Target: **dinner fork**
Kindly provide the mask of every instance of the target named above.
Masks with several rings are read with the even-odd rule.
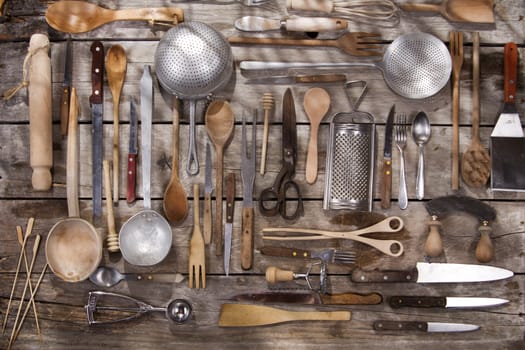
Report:
[[[189,262],[189,288],[200,288],[202,281],[202,288],[206,288],[205,249],[205,245],[203,237],[200,230],[199,217],[199,184],[194,184],[193,188],[194,192],[194,227],[190,243]]]
[[[407,141],[407,136],[406,115],[402,114],[396,117],[395,134],[395,139],[396,145],[400,153],[400,162],[399,185],[398,204],[401,209],[406,209],[408,205],[407,194],[406,178],[405,173],[405,166],[404,151],[406,147]]]
[[[461,68],[463,63],[464,56],[463,51],[463,32],[450,32],[450,52],[452,61],[453,75],[453,89],[452,100],[453,104],[452,111],[452,127],[453,125],[452,134],[452,189],[456,191],[459,187],[459,84]]]

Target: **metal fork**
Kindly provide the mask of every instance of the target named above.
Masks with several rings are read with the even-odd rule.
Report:
[[[311,253],[311,258],[319,258],[327,263],[338,264],[351,264],[355,263],[356,258],[356,254],[351,251],[342,251],[335,249],[330,249],[319,252]]]
[[[453,128],[452,143],[452,189],[456,191],[459,187],[459,85],[461,68],[463,64],[464,55],[463,52],[463,32],[450,32],[450,51],[453,69],[453,91],[452,100],[453,104],[452,111],[452,124]]]
[[[202,288],[206,288],[205,249],[205,245],[203,237],[200,230],[199,217],[199,184],[194,184],[194,226],[192,236],[190,241],[189,262],[189,288],[200,288],[202,280]]]
[[[406,115],[402,114],[396,117],[396,123],[394,132],[396,145],[400,153],[400,164],[399,185],[398,204],[401,209],[406,209],[408,205],[407,194],[406,178],[405,173],[405,166],[404,151],[406,147],[407,141],[407,136]]]

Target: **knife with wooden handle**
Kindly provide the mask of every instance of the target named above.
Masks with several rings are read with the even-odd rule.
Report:
[[[226,179],[226,220],[224,232],[224,268],[226,276],[230,275],[229,274],[231,251],[232,240],[233,230],[234,208],[235,200],[235,173],[231,172],[233,173],[229,173]]]

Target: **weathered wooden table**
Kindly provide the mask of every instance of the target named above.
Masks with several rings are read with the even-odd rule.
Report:
[[[149,315],[133,322],[97,327],[88,327],[84,307],[88,292],[99,289],[89,282],[65,283],[47,271],[36,299],[42,333],[41,340],[37,337],[34,319],[31,312],[14,347],[19,349],[128,348],[155,349],[173,346],[228,348],[368,348],[391,347],[441,349],[445,347],[468,349],[516,349],[524,347],[525,235],[524,195],[469,188],[461,181],[460,193],[486,201],[498,211],[493,234],[496,256],[490,264],[515,271],[514,278],[490,283],[424,285],[408,284],[352,284],[348,275],[350,268],[329,266],[330,292],[380,292],[386,298],[391,295],[491,296],[509,299],[508,305],[488,309],[458,310],[408,308],[395,310],[387,305],[335,307],[281,306],[301,310],[351,310],[353,319],[347,322],[300,322],[254,328],[221,328],[217,326],[220,307],[234,294],[268,289],[264,276],[265,268],[272,265],[302,271],[307,261],[263,256],[257,250],[263,245],[261,229],[272,226],[291,226],[343,230],[369,223],[368,215],[357,217],[322,210],[328,125],[325,119],[320,129],[319,177],[314,185],[306,185],[304,174],[309,125],[302,104],[307,85],[292,85],[297,110],[298,152],[297,178],[304,196],[305,215],[296,222],[260,216],[256,209],[255,228],[255,262],[252,271],[240,269],[241,183],[239,175],[242,113],[260,109],[262,93],[273,92],[277,103],[270,131],[270,143],[266,175],[257,174],[254,195],[256,202],[261,190],[271,184],[280,168],[280,141],[281,103],[285,85],[250,85],[239,72],[238,63],[243,60],[328,61],[341,62],[357,60],[334,49],[309,49],[244,46],[234,46],[235,79],[215,97],[230,99],[236,116],[235,135],[225,154],[225,173],[234,172],[238,175],[231,272],[229,278],[223,274],[222,257],[217,257],[213,247],[207,248],[207,289],[188,289],[187,280],[176,284],[137,282],[123,282],[108,290],[128,295],[159,306],[174,298],[187,298],[194,306],[194,315],[189,323],[174,326],[160,314]],[[65,183],[66,140],[59,136],[59,103],[64,66],[66,35],[49,28],[44,18],[47,1],[6,1],[6,22],[0,23],[0,86],[3,91],[17,84],[22,78],[22,64],[31,34],[44,32],[50,36],[53,89],[53,187],[49,192],[32,191],[29,161],[29,124],[25,90],[0,105],[0,316],[4,317],[20,250],[14,226],[25,226],[29,217],[36,218],[34,232],[42,235],[43,243],[52,225],[67,216]],[[348,79],[364,79],[370,88],[359,109],[373,114],[377,125],[377,160],[382,152],[385,121],[391,105],[395,103],[397,111],[413,116],[419,110],[427,111],[432,125],[432,138],[426,147],[427,167],[427,184],[424,201],[415,200],[417,148],[410,138],[407,147],[408,210],[397,209],[397,194],[399,157],[394,147],[392,208],[383,211],[379,204],[379,182],[376,176],[374,203],[375,217],[397,215],[405,221],[405,230],[390,236],[403,242],[406,252],[399,258],[388,257],[369,247],[356,242],[302,243],[296,246],[320,248],[327,245],[352,250],[358,254],[357,265],[367,269],[407,269],[426,259],[423,249],[429,216],[422,203],[436,197],[451,193],[451,84],[429,101],[402,99],[388,89],[378,69],[348,69]],[[481,34],[481,140],[486,145],[502,104],[502,77],[503,45],[511,40],[523,46],[525,6],[518,0],[495,0],[495,26],[452,25],[438,15],[403,14],[397,26],[383,26],[379,23],[350,22],[350,31],[379,31],[386,45],[401,34],[416,31],[428,32],[448,43],[449,30],[465,31],[465,61],[461,72],[460,151],[465,151],[471,140],[471,31],[479,30]],[[91,219],[91,118],[88,98],[91,92],[89,47],[94,39],[101,40],[106,48],[118,43],[126,49],[128,64],[120,108],[120,153],[126,155],[129,135],[129,98],[139,98],[139,82],[145,64],[152,64],[157,43],[167,29],[136,22],[120,22],[106,25],[87,33],[73,35],[73,85],[78,90],[81,107],[79,119],[81,217]],[[187,274],[189,240],[192,229],[192,183],[204,183],[204,156],[207,137],[200,104],[198,108],[197,142],[201,168],[198,176],[190,177],[185,172],[189,130],[187,105],[183,112],[180,131],[180,175],[190,201],[190,214],[180,226],[173,226],[173,244],[170,254],[161,264],[146,268],[129,265],[119,256],[111,256],[105,251],[102,263],[126,272]],[[259,15],[279,18],[286,15],[284,1],[269,0],[269,6],[247,7],[235,1],[115,1],[98,3],[112,9],[152,6],[179,6],[184,9],[186,19],[206,22],[227,36],[240,35],[233,27],[234,19],[244,15]],[[162,211],[162,196],[170,176],[171,139],[171,111],[156,87],[154,100],[152,193],[154,210]],[[431,262],[476,263],[474,251],[478,238],[476,219],[459,214],[443,219],[444,254]],[[427,334],[415,331],[378,333],[371,328],[375,319],[443,321],[480,324],[479,332]],[[143,207],[141,199],[130,206],[125,202],[125,157],[120,157],[121,184],[119,205],[115,209],[117,229]],[[111,93],[105,88],[104,158],[110,159],[113,128]],[[341,84],[325,85],[333,99],[329,115],[351,109]],[[19,281],[5,336],[0,337],[0,348],[6,348],[22,288]],[[524,64],[520,62],[517,109],[525,114]],[[42,247],[35,262],[35,276],[45,266],[45,256]],[[257,169],[259,165],[263,122],[260,116],[258,127]],[[104,237],[107,232],[106,224],[96,228]]]

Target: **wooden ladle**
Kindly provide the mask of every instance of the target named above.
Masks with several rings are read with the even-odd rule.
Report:
[[[113,21],[130,20],[158,22],[166,22],[175,24],[184,21],[184,14],[182,9],[173,7],[155,8],[141,8],[121,10],[111,10],[100,7],[94,4],[82,1],[59,1],[50,5],[47,9],[45,16],[47,23],[53,28],[60,31],[68,33],[81,33],[90,31],[96,28]]]
[[[400,5],[401,8],[405,11],[418,11],[437,12],[447,19],[454,22],[488,23],[494,23],[493,0],[444,0],[439,4],[420,4],[412,3]]]
[[[480,83],[479,78],[479,31],[473,34],[473,53],[472,57],[473,65],[473,82],[472,99],[473,103],[472,110],[472,140],[471,144],[467,150],[463,155],[461,165],[461,173],[463,180],[468,186],[475,187],[481,187],[485,185],[489,178],[491,169],[490,156],[485,147],[481,144],[479,136],[479,111],[480,107],[479,94],[479,87]]]
[[[175,97],[173,97],[172,107],[173,125],[172,150],[172,171],[170,180],[165,190],[163,204],[164,212],[168,220],[172,223],[180,223],[187,216],[188,210],[187,195],[179,177],[179,100]]]
[[[330,103],[331,101],[330,96],[326,90],[317,87],[309,89],[305,94],[303,106],[310,121],[310,137],[307,151],[306,170],[306,180],[309,184],[313,184],[316,180],[318,171],[318,131],[320,123],[330,108]]]
[[[234,128],[234,116],[230,105],[227,101],[217,100],[211,103],[206,111],[205,122],[208,135],[214,145],[216,152],[216,213],[215,222],[216,234],[214,240],[216,248],[216,255],[221,255],[223,251],[223,231],[222,214],[223,206],[222,202],[223,172],[223,152],[225,147],[229,144]]]
[[[120,45],[113,45],[108,51],[106,58],[105,66],[108,82],[113,100],[113,125],[114,129],[113,138],[113,199],[114,203],[118,204],[119,198],[119,114],[119,106],[121,93],[127,69],[127,60],[124,48]]]

